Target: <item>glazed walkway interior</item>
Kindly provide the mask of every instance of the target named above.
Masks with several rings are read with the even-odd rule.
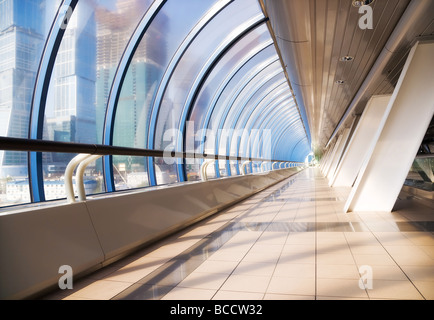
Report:
[[[310,168],[252,197],[169,238],[74,282],[74,289],[55,292],[44,299],[161,299],[182,300],[215,299],[219,300],[242,299],[256,300],[265,299],[434,299],[434,219],[433,208],[416,203],[413,199],[400,195],[393,213],[341,213],[350,189],[328,187],[327,181],[317,168]]]

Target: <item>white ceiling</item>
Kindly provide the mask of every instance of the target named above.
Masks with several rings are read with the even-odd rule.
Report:
[[[411,47],[417,39],[423,39],[434,36],[434,0],[376,0],[371,4],[373,15],[373,29],[361,29],[358,22],[365,15],[353,6],[351,0],[260,0],[265,14],[270,20],[269,24],[273,34],[291,85],[296,96],[297,104],[306,111],[313,146],[316,152],[320,153],[335,134],[351,123],[355,115],[361,114],[370,96],[377,94],[388,94],[392,93]],[[350,55],[354,60],[347,62],[340,61],[341,57]],[[344,84],[337,84],[336,80],[343,80]]]

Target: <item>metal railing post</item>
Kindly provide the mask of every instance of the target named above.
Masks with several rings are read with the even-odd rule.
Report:
[[[211,159],[204,161],[201,166],[200,170],[201,178],[202,181],[208,181],[207,171],[207,167],[211,164],[215,162],[215,159]]]
[[[64,185],[68,203],[73,203],[77,200],[75,200],[75,195],[73,185],[73,175],[74,171],[79,164],[84,160],[91,156],[90,154],[79,154],[70,161],[67,166],[65,172],[64,178],[65,180]]]
[[[84,172],[88,165],[93,162],[102,157],[102,155],[91,155],[82,160],[77,169],[76,174],[76,186],[78,194],[78,197],[79,201],[86,201],[86,194],[84,184]]]

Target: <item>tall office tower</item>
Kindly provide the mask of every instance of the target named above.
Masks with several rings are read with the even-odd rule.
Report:
[[[135,29],[148,5],[149,1],[131,0],[116,0],[114,7],[110,8],[101,7],[96,11],[97,29],[97,58],[96,62],[97,66],[96,101],[97,123],[97,137],[98,142],[102,142],[103,127],[106,109],[111,87],[119,62],[131,36]],[[134,122],[130,122],[127,127],[134,127]],[[123,17],[129,16],[128,20]]]
[[[94,13],[88,2],[84,1],[78,5],[69,20],[58,52],[52,76],[47,99],[44,134],[49,140],[83,143],[96,143],[95,106],[95,93],[96,71],[95,67],[96,57],[96,27]]]
[[[40,56],[45,40],[44,33],[45,1],[33,0],[1,0],[0,5],[0,136],[23,138],[28,138],[29,118],[33,89]],[[0,178],[9,176],[18,177],[27,177],[27,154],[23,152],[0,151]]]
[[[153,27],[149,28],[137,49],[132,60],[125,78],[117,106],[116,120],[114,134],[114,145],[145,148],[148,135],[148,125],[150,114],[150,107],[155,89],[163,67],[159,61],[165,57],[165,46],[159,45],[166,28],[163,24],[156,25],[153,21]],[[97,79],[96,90],[97,126],[98,142],[102,142],[103,126],[108,99],[114,76],[123,53],[129,41],[143,14],[153,1],[147,0],[117,0],[115,7],[110,10],[102,8],[96,12],[97,30]],[[122,163],[129,167],[135,164],[143,165],[144,159],[125,157],[114,157],[115,165]],[[156,45],[152,45],[152,41],[156,41]],[[129,16],[128,21],[123,17]]]
[[[96,143],[95,96],[96,70],[95,66],[96,60],[96,31],[95,14],[90,1],[80,1],[73,13],[66,21],[65,25],[66,29],[58,51],[47,96],[44,124],[44,139],[65,142],[88,143]],[[48,154],[44,155],[44,172],[52,176],[62,175],[73,154]]]

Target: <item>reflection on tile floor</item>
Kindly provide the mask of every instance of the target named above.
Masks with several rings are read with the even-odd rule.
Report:
[[[398,200],[398,210],[391,213],[355,213],[343,214],[342,209],[350,190],[346,188],[330,188],[317,168],[310,168],[189,229],[103,269],[78,282],[72,292],[62,292],[51,295],[46,299],[115,299],[142,300],[165,299],[173,300],[272,299],[434,299],[434,216],[431,208],[420,206],[411,199],[404,197]]]

